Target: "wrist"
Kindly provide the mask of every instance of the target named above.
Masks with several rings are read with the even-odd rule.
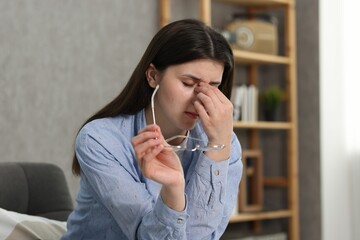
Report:
[[[231,148],[231,141],[226,141],[228,142],[224,142],[224,143],[222,146],[218,144],[219,145],[214,144],[211,142],[209,142],[208,148],[211,149],[215,149],[213,150],[205,151],[204,154],[214,161],[224,161],[230,158]]]
[[[170,208],[176,211],[183,211],[185,208],[185,184],[178,184],[180,185],[165,186],[164,184],[161,190],[160,194],[164,203]]]

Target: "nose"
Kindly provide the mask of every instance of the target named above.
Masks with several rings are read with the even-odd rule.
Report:
[[[192,103],[196,100],[198,92],[197,91],[196,92],[194,88],[192,95],[191,96],[191,101]]]
[[[207,83],[203,81],[200,81],[195,84],[194,93],[195,94],[199,93],[199,89],[198,88]]]

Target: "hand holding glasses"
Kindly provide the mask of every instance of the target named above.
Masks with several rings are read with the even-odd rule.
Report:
[[[176,139],[181,139],[183,144],[179,145],[169,145],[165,146],[165,148],[169,148],[175,151],[198,151],[196,150],[203,151],[219,151],[226,147],[225,146],[224,144],[213,144],[209,145],[204,141],[200,139],[195,138],[183,135],[177,135],[164,140],[168,143]],[[154,107],[154,97],[159,88],[159,85],[157,85],[153,92],[153,93],[151,97],[151,104],[153,123],[156,124],[155,112]]]

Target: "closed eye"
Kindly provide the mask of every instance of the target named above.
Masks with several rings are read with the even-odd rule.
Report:
[[[190,74],[185,74],[181,76],[181,79],[184,86],[188,87],[192,87],[197,84],[200,80],[201,79],[197,77]]]
[[[187,87],[192,87],[197,84],[201,81],[201,79],[195,76],[189,74],[185,74],[181,76],[183,85]],[[217,88],[221,85],[221,81],[212,81],[208,83],[211,85]]]
[[[215,87],[218,88],[219,87],[221,83],[215,82],[214,83],[210,83],[210,85]]]
[[[185,87],[193,87],[196,83],[192,81],[190,82],[182,82]]]

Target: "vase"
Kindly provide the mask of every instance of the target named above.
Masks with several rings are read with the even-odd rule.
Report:
[[[278,110],[279,109],[274,109],[268,110],[270,109],[265,109],[264,112],[264,117],[266,121],[275,121],[277,120]]]

